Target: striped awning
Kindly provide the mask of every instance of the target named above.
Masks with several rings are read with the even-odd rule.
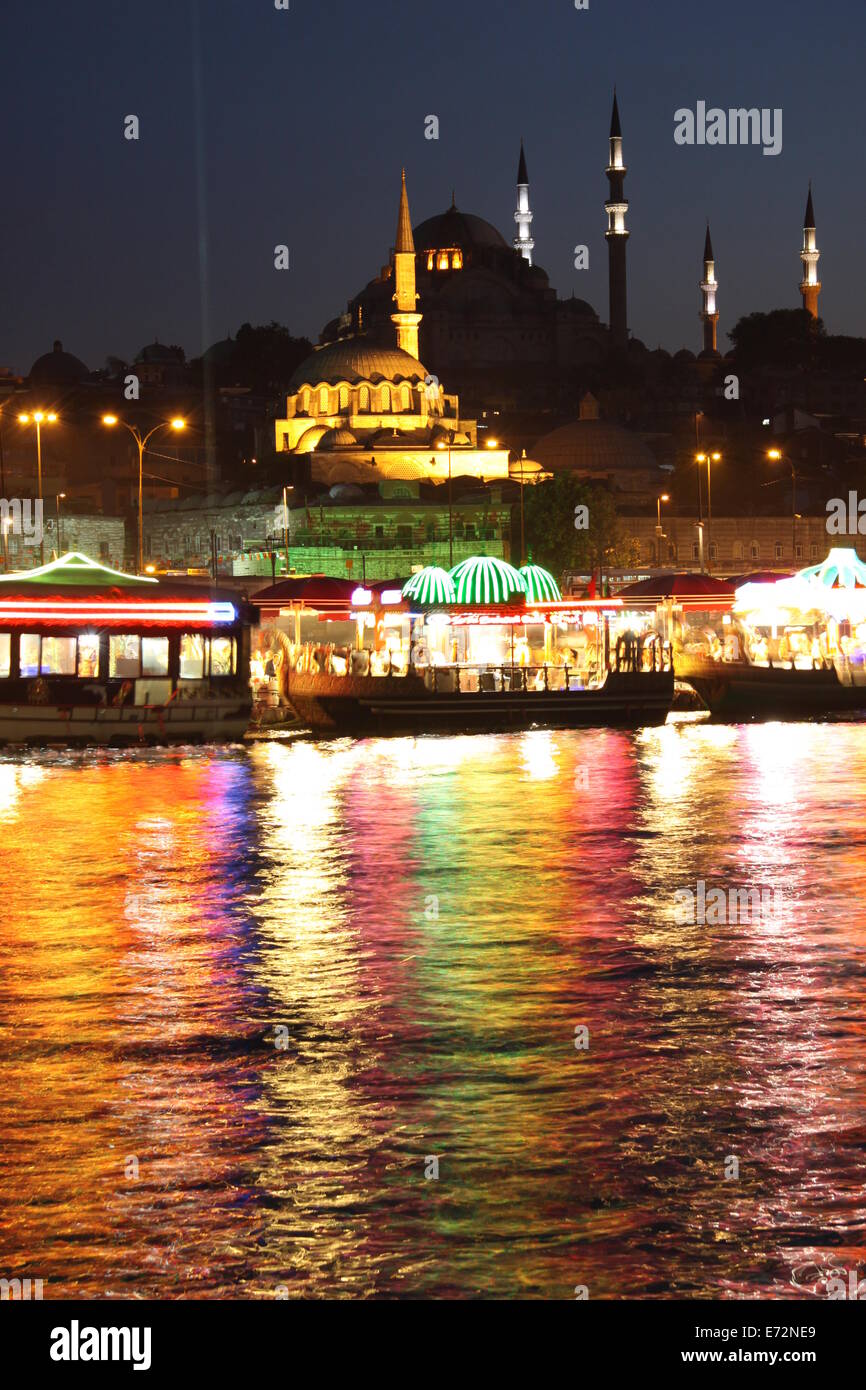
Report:
[[[521,567],[519,571],[524,580],[528,602],[541,603],[547,601],[558,602],[562,597],[560,589],[552,574],[540,566],[533,564],[528,564]]]
[[[450,573],[456,592],[456,601],[461,604],[499,604],[523,599],[525,595],[525,581],[519,571],[506,562],[494,557],[471,557],[456,566]]]
[[[436,566],[427,566],[412,576],[402,589],[403,597],[420,605],[453,604],[456,600],[455,586],[451,576],[446,570]]]

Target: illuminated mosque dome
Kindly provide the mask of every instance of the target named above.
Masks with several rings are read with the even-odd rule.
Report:
[[[399,347],[381,347],[362,337],[338,341],[313,353],[296,369],[289,384],[289,392],[294,393],[304,386],[330,385],[393,382],[423,383],[428,375],[424,366],[415,358]]]

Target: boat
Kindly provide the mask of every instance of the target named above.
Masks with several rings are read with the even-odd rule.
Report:
[[[261,615],[260,647],[275,670],[286,701],[303,725],[319,733],[349,732],[359,734],[517,729],[532,727],[640,726],[663,724],[674,702],[674,677],[670,651],[655,633],[627,634],[616,627],[622,605],[615,599],[563,600],[552,577],[535,565],[518,570],[492,557],[473,557],[451,571],[423,569],[402,587],[395,582],[364,587],[333,580],[321,584],[321,597],[311,581],[284,580],[250,596]],[[291,639],[279,621],[295,624]]]
[[[823,562],[782,578],[765,576],[737,586],[726,618],[727,640],[715,642],[715,659],[706,650],[678,651],[674,657],[677,677],[690,683],[715,717],[726,720],[815,718],[852,715],[866,710],[866,567],[853,550],[834,547]]]
[[[238,595],[206,586],[123,573],[73,551],[35,569],[0,576],[0,744],[78,746],[240,741],[250,721],[249,654],[250,613]]]

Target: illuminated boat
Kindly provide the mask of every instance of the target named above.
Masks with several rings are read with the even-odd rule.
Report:
[[[669,650],[650,629],[640,633],[618,631],[623,606],[618,599],[563,601],[552,577],[534,565],[519,570],[491,557],[476,557],[448,572],[430,569],[417,573],[408,583],[334,590],[343,581],[323,581],[321,598],[311,582],[283,581],[251,596],[263,623],[260,641],[281,668],[285,697],[303,724],[317,731],[376,732],[494,730],[537,726],[566,727],[601,725],[634,727],[664,723],[673,703],[674,679]],[[295,623],[291,641],[280,621]]]
[[[249,660],[249,624],[244,606],[236,595],[116,571],[73,551],[37,569],[0,577],[0,743],[83,745],[233,741],[242,738],[250,719]]]
[[[805,718],[866,712],[866,567],[853,550],[833,549],[822,563],[782,578],[767,577],[739,585],[730,596],[718,638],[695,650],[675,650],[676,673],[690,684],[715,716],[730,720],[758,718]]]

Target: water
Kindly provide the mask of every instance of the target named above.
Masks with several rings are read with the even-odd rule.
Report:
[[[319,743],[299,739],[226,750],[6,757],[0,764],[0,1020],[3,1032],[0,1077],[0,1275],[44,1278],[46,1296],[267,1297],[284,1285],[293,1295],[570,1297],[584,1284],[592,1297],[747,1297],[819,1292],[830,1271],[866,1262],[866,941],[860,880],[865,862],[866,728],[854,725],[719,727],[687,723],[637,734],[602,731]],[[777,910],[755,923],[681,924],[674,893],[699,882],[774,889]],[[579,1027],[589,1028],[589,1050],[574,1047]],[[740,1162],[739,1179],[724,1177],[731,1155]]]

